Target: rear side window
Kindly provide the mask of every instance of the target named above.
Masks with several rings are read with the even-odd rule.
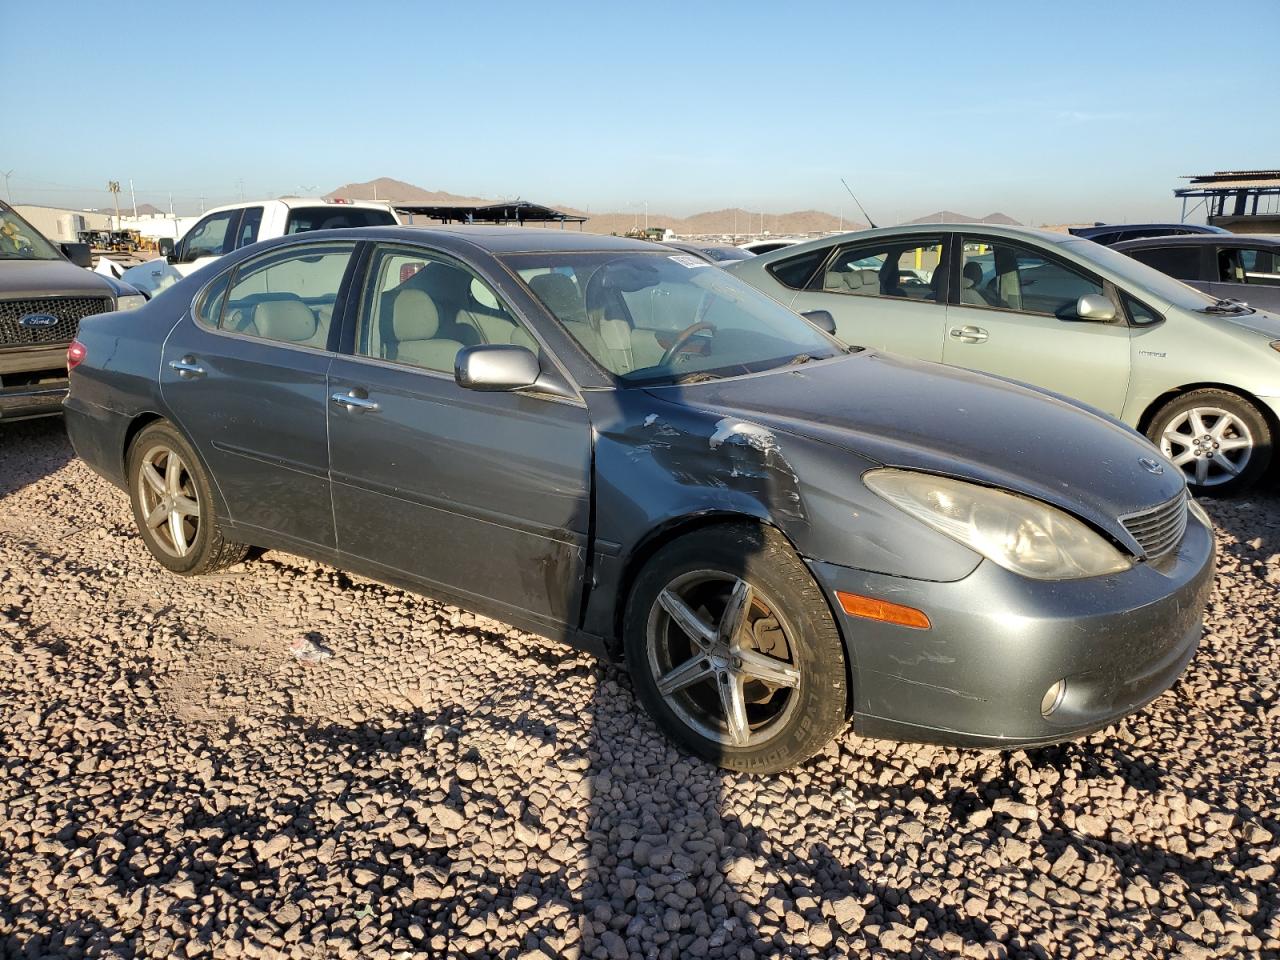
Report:
[[[244,211],[239,228],[239,238],[236,245],[237,249],[256,242],[264,212],[262,207],[248,207]]]
[[[389,210],[358,208],[337,204],[323,206],[294,208],[290,210],[285,229],[286,235],[324,229],[337,229],[369,226],[394,225],[396,220]]]
[[[350,243],[334,244],[309,244],[252,261],[238,268],[221,312],[219,327],[227,331],[279,342],[326,349],[341,286],[354,246]]]
[[[195,313],[196,319],[203,325],[216,328],[218,326],[226,293],[230,280],[230,271],[219,277],[205,289]]]
[[[1184,280],[1199,280],[1200,249],[1194,246],[1168,246],[1126,251],[1133,258],[1177,279]]]
[[[804,289],[810,279],[826,257],[829,249],[817,249],[801,255],[776,262],[766,268],[771,275],[786,287],[797,290]]]

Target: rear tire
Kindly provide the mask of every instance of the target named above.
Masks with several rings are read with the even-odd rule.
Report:
[[[1185,475],[1195,496],[1231,496],[1250,488],[1266,473],[1272,459],[1272,431],[1266,416],[1253,403],[1238,395],[1225,390],[1206,388],[1191,391],[1171,399],[1152,416],[1146,434]]]
[[[623,640],[629,668],[639,699],[669,737],[688,751],[726,768],[757,773],[778,772],[802,762],[821,750],[845,725],[848,692],[844,647],[826,599],[805,566],[781,535],[769,528],[737,524],[707,527],[683,536],[660,549],[638,574],[624,614]]]
[[[246,545],[224,540],[213,510],[213,497],[208,476],[195,451],[173,425],[166,421],[157,421],[141,430],[130,447],[127,459],[127,476],[135,521],[144,543],[155,558],[170,571],[182,575],[199,575],[223,568],[243,560],[249,549]]]

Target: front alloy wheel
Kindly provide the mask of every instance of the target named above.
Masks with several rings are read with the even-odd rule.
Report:
[[[1201,388],[1174,397],[1154,413],[1147,425],[1146,435],[1184,475],[1195,495],[1229,496],[1242,491],[1257,482],[1267,472],[1272,456],[1271,423],[1255,403],[1243,396],[1218,388]]]
[[[826,599],[806,566],[779,532],[770,527],[726,522],[697,529],[666,544],[651,557],[634,580],[623,618],[623,644],[636,695],[666,734],[685,749],[726,768],[762,773],[781,771],[812,756],[840,731],[846,721],[848,682],[844,646]]]
[[[648,664],[657,680],[657,689],[673,712],[704,737],[729,746],[746,747],[764,744],[782,728],[797,699],[792,693],[801,685],[801,670],[795,665],[790,631],[771,600],[746,580],[715,571],[697,571],[676,577],[659,594],[651,610],[647,635]]]
[[[1177,415],[1165,425],[1160,438],[1161,451],[1186,474],[1189,482],[1205,488],[1219,486],[1243,474],[1251,458],[1254,442],[1248,427],[1242,420],[1226,410],[1213,407],[1195,407]]]

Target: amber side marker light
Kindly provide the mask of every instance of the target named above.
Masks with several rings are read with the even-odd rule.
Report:
[[[850,615],[918,629],[929,629],[932,623],[924,612],[914,608],[877,599],[841,591],[835,591],[844,612]]]

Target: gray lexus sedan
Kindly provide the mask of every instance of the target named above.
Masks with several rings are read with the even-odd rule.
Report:
[[[372,229],[315,233],[253,245],[191,275],[134,312],[86,319],[74,348],[66,424],[79,456],[130,494],[140,537],[159,562],[177,574],[200,574],[243,559],[250,545],[301,554],[450,602],[626,663],[638,696],[664,730],[687,749],[732,769],[773,772],[808,758],[852,720],[860,734],[999,748],[1064,740],[1101,728],[1152,700],[1175,681],[1196,650],[1214,562],[1211,525],[1178,471],[1136,432],[1088,407],[1013,382],[871,350],[849,348],[723,270],[655,243],[527,229]]]

